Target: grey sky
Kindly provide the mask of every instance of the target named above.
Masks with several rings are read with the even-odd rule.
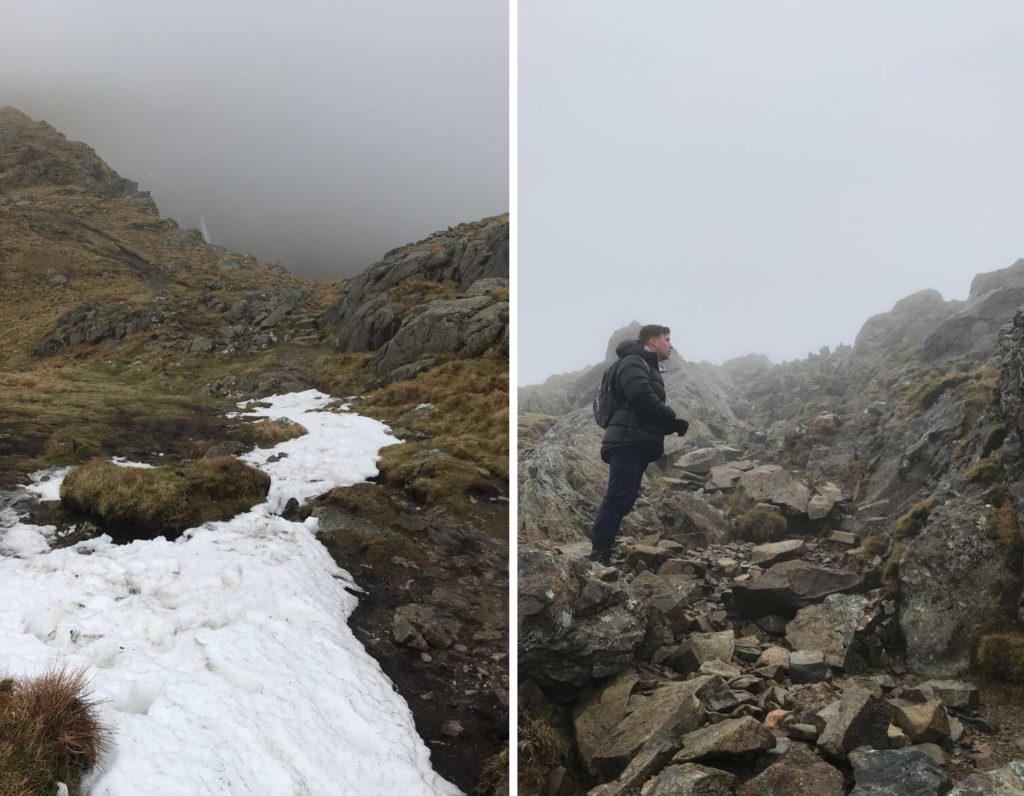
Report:
[[[519,383],[525,384],[602,359],[609,332],[633,320],[668,324],[684,358],[717,361],[756,351],[780,361],[853,339],[864,320],[912,292],[933,286],[947,298],[965,298],[973,274],[1008,266],[1024,254],[1024,101],[1024,4],[1017,2],[856,2],[652,2],[629,4],[607,0],[519,1]]]
[[[385,250],[462,221],[468,221],[508,210],[508,4],[503,0],[344,0],[142,2],[135,0],[1,0],[0,13],[0,101],[53,124],[70,138],[88,142],[116,170],[152,192],[162,212],[193,228],[204,216],[214,242],[280,261],[296,272],[328,278],[353,273],[379,259]]]

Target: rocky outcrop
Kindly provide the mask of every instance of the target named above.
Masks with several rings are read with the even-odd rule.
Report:
[[[520,685],[530,694],[538,684],[566,713],[567,743],[578,752],[580,768],[569,774],[570,760],[551,776],[558,781],[576,781],[593,796],[625,796],[640,793],[734,793],[749,796],[780,796],[795,793],[846,794],[843,771],[852,766],[863,794],[899,792],[873,789],[933,779],[948,783],[943,750],[955,749],[963,766],[965,725],[977,718],[977,690],[967,682],[940,680],[897,686],[893,676],[871,669],[870,652],[893,639],[886,629],[896,623],[882,595],[824,594],[828,589],[804,590],[808,603],[789,624],[779,615],[766,615],[753,622],[735,609],[734,595],[746,585],[774,577],[752,562],[753,544],[679,544],[659,533],[623,543],[620,560],[608,568],[584,560],[585,545],[521,549],[520,584]],[[853,567],[857,558],[823,540],[801,539],[795,548],[802,558],[776,565],[784,570],[841,573],[840,563]],[[898,749],[915,755],[885,756]]]
[[[974,625],[989,612],[993,596],[989,588],[965,588],[966,584],[996,584],[1009,573],[998,541],[985,533],[985,520],[992,510],[977,500],[960,499],[934,508],[922,532],[908,543],[899,564],[901,598],[900,623],[907,642],[907,663],[914,670],[930,677],[954,676],[966,672],[971,662],[971,636]]]
[[[849,756],[854,768],[855,786],[850,796],[886,796],[897,793],[903,796],[945,796],[952,788],[952,783],[948,775],[943,772],[929,756],[919,749],[906,749],[877,751],[870,749],[858,750]]]
[[[508,357],[508,301],[495,299],[495,294],[509,285],[506,279],[481,279],[471,285],[464,297],[447,300],[437,300],[412,308],[407,312],[395,334],[381,347],[369,364],[379,374],[391,373],[403,365],[422,359],[425,355],[454,354],[465,356],[481,356],[490,351]]]
[[[342,351],[380,351],[372,365],[380,376],[431,354],[455,354],[473,356],[493,349],[496,355],[507,355],[508,293],[508,215],[456,226],[426,239],[388,252],[383,260],[346,283],[342,297],[326,311],[322,323],[331,330],[336,347]]]
[[[36,344],[34,351],[37,355],[51,354],[65,348],[83,344],[94,344],[107,340],[119,340],[132,333],[147,330],[161,325],[165,319],[163,311],[157,308],[147,309],[121,302],[107,304],[91,301],[82,303],[58,319],[56,327]]]
[[[77,186],[103,197],[111,198],[136,196],[149,197],[148,193],[139,193],[137,183],[123,178],[107,166],[92,148],[81,142],[72,142],[46,122],[36,122],[13,107],[0,107],[0,191],[9,191],[37,186]]]
[[[815,566],[803,560],[790,560],[773,565],[761,577],[734,584],[732,591],[732,605],[740,615],[753,619],[769,615],[795,615],[799,609],[824,600],[828,595],[853,591],[862,587],[862,577],[858,573]]]
[[[590,578],[587,565],[582,561],[546,551],[529,550],[521,552],[519,562],[519,663],[521,674],[555,693],[567,688],[577,689],[597,680],[615,675],[629,667],[647,632],[645,608],[632,599],[630,591],[622,584],[608,583]]]
[[[958,303],[947,303],[938,291],[929,288],[913,294],[897,302],[891,311],[871,317],[863,325],[855,341],[855,351],[859,354],[873,354],[905,350],[920,344],[944,322],[954,314]]]

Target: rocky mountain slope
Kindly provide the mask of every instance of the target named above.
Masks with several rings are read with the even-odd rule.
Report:
[[[354,411],[386,421],[405,443],[383,449],[377,483],[333,491],[289,512],[319,515],[322,541],[367,592],[352,620],[353,628],[409,701],[438,771],[467,791],[488,792],[492,785],[480,776],[486,762],[507,744],[508,215],[460,225],[389,253],[382,262],[347,282],[313,282],[246,254],[207,244],[200,233],[161,216],[151,197],[108,167],[92,149],[11,108],[0,108],[0,401],[0,490],[22,484],[31,471],[117,455],[144,462],[171,464],[241,453],[259,443],[266,430],[228,414],[238,401],[313,387],[350,403]],[[67,505],[35,506],[36,518],[67,527],[80,524]],[[389,319],[378,335],[361,335],[371,315]],[[438,622],[448,628],[447,636],[433,634]]]
[[[560,645],[583,644],[583,658],[602,660],[604,639],[569,642],[570,636],[592,626],[596,608],[575,604],[613,587],[622,590],[602,606],[644,604],[644,590],[685,594],[686,619],[652,635],[650,614],[609,620],[623,648],[610,664],[574,683],[571,696],[531,663],[520,671],[541,690],[545,704],[580,711],[593,689],[611,688],[609,677],[635,672],[647,701],[696,669],[667,666],[670,647],[695,643],[695,634],[722,633],[765,649],[829,653],[830,639],[851,635],[866,651],[853,665],[828,660],[822,678],[837,700],[853,674],[896,678],[871,687],[887,716],[902,699],[931,704],[926,693],[899,691],[931,678],[974,678],[985,687],[1005,681],[1024,683],[1021,540],[1016,509],[1024,495],[1020,465],[1021,349],[1024,337],[1024,259],[1005,269],[976,276],[966,302],[946,301],[934,290],[913,294],[865,323],[854,344],[777,366],[755,355],[714,366],[673,357],[665,380],[670,403],[692,424],[686,439],[668,438],[667,456],[649,470],[643,496],[625,526],[627,560],[609,575],[584,569],[569,577],[608,475],[598,456],[600,434],[588,406],[609,359],[569,379],[557,378],[520,392],[521,425],[534,436],[520,460],[520,538],[528,556],[552,556],[547,582],[576,581],[579,597],[564,596],[567,615],[582,617],[554,634]],[[963,738],[941,733],[939,763],[955,779],[992,763],[982,746],[1003,762],[1019,754],[1014,747],[969,732]],[[712,721],[754,717],[764,726],[773,709],[797,711],[800,699],[760,700],[773,687],[751,684],[757,709],[742,701],[726,710],[707,706]],[[770,761],[748,749],[723,766],[738,777],[721,792],[782,793],[744,782]],[[827,572],[793,574],[763,560],[752,543],[800,544],[796,559]],[[868,793],[849,748],[841,754],[824,752],[846,783],[835,793]],[[811,742],[830,733],[830,712],[812,734],[771,725],[776,740]],[[824,636],[791,634],[792,622],[814,607]],[[607,780],[609,771],[563,764],[582,783]],[[521,634],[554,606],[541,598],[535,613],[520,611]],[[735,652],[721,651],[721,663],[745,669],[734,677],[751,675]],[[630,788],[653,778],[664,761],[631,778]],[[565,733],[581,753],[579,725]],[[887,749],[896,742],[877,738],[858,741]],[[636,332],[635,326],[614,334],[610,346]],[[799,681],[788,675],[774,681],[787,689]],[[749,612],[768,601],[767,617]],[[651,612],[664,618],[660,601]],[[557,646],[549,636],[539,646]]]

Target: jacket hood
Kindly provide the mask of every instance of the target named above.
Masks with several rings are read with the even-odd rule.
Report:
[[[618,344],[615,351],[618,358],[620,359],[632,354],[637,354],[642,356],[646,353],[642,344],[634,340],[627,340]]]

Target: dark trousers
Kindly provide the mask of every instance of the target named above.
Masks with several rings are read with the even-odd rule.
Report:
[[[638,447],[624,447],[613,450],[609,456],[610,469],[608,487],[591,529],[592,549],[610,549],[613,545],[622,520],[632,509],[639,494],[643,476],[649,461],[649,453],[646,449]]]

